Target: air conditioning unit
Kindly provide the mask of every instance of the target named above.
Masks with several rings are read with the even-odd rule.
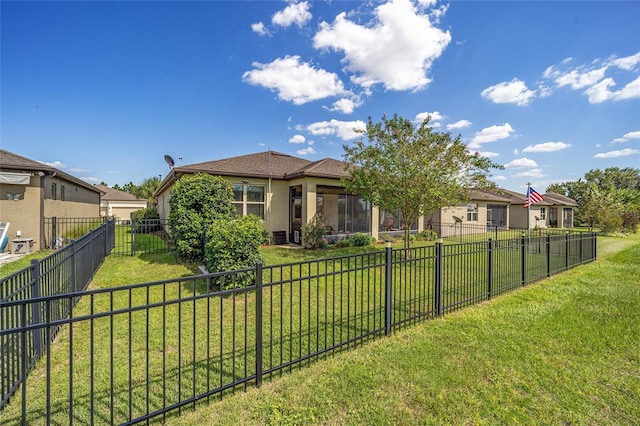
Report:
[[[300,243],[300,231],[296,230],[294,232],[294,242],[298,244]]]

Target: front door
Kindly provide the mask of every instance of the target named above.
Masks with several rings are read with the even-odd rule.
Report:
[[[302,237],[301,233],[302,223],[302,186],[290,187],[290,223],[289,240],[291,243],[300,244]]]

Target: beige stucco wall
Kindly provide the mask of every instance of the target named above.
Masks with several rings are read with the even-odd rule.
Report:
[[[40,248],[40,207],[41,193],[38,177],[31,177],[31,185],[10,185],[6,184],[0,185],[0,222],[6,222],[10,223],[8,233],[9,241],[18,237],[17,233],[20,232],[22,238],[33,238],[34,242],[34,250]],[[19,201],[8,200],[7,194],[20,194]],[[5,250],[10,250],[10,242]]]
[[[123,220],[130,220],[131,214],[135,211],[148,208],[146,201],[108,201],[102,200],[100,208],[100,216],[111,216],[118,219]],[[109,215],[109,207],[111,207],[111,215]]]
[[[538,228],[543,228],[548,226],[549,216],[549,206],[541,206],[546,208],[546,220],[535,221],[535,216],[540,217],[540,206],[533,204],[530,209],[526,209],[521,205],[510,206],[509,211],[509,227],[514,228],[527,228],[527,213],[529,216],[529,225],[531,228],[535,228],[537,223]]]

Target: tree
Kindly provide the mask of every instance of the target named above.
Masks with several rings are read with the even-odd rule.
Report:
[[[153,196],[160,183],[160,179],[157,177],[152,177],[144,180],[141,185],[137,185],[133,187],[131,193],[139,198],[147,199],[151,203],[153,203]]]
[[[169,221],[171,232],[171,238],[176,254],[188,261],[204,261],[204,237],[206,229],[217,219],[226,219],[230,220],[235,216],[236,210],[233,204],[233,190],[231,184],[221,177],[200,173],[181,177],[175,184],[171,192],[171,196],[169,200],[170,210]]]
[[[413,223],[421,216],[446,206],[458,205],[469,197],[470,187],[483,188],[495,186],[488,180],[490,168],[502,168],[487,158],[471,152],[461,141],[460,136],[452,138],[450,133],[435,132],[429,125],[430,117],[424,120],[417,128],[407,119],[394,114],[393,118],[383,117],[381,123],[374,123],[370,117],[362,137],[351,146],[344,146],[344,158],[351,177],[343,182],[348,191],[355,193],[387,212],[399,211],[407,224]],[[409,247],[409,226],[405,226],[404,233],[405,248]],[[369,142],[363,141],[366,134]]]

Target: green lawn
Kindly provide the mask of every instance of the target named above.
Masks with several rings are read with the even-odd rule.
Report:
[[[224,399],[172,420],[171,425],[214,424],[474,424],[640,424],[640,243],[640,234],[627,238],[599,238],[599,259],[595,262],[493,300],[413,327],[291,373],[251,391]]]
[[[600,423],[620,418],[623,423],[636,424],[640,418],[634,407],[639,401],[637,338],[633,331],[638,322],[639,265],[632,263],[640,254],[640,238],[599,238],[599,261],[551,279],[440,319],[424,323],[300,369],[266,383],[261,390],[225,397],[220,403],[201,404],[194,414],[185,409],[181,418],[170,417],[170,424],[201,424],[400,423],[539,423]],[[69,372],[68,345],[74,344],[75,418],[81,424],[87,421],[91,402],[87,371],[92,371],[96,384],[93,398],[98,422],[108,421],[113,400],[116,422],[127,418],[127,400],[132,399],[135,412],[144,411],[145,369],[162,370],[161,360],[174,367],[164,379],[169,385],[154,380],[147,385],[157,404],[162,385],[169,399],[176,398],[178,377],[189,385],[190,374],[208,375],[212,366],[189,362],[206,358],[202,345],[162,346],[161,337],[173,342],[180,333],[185,342],[204,341],[207,334],[228,342],[235,336],[239,340],[248,328],[218,331],[201,325],[179,329],[175,323],[195,324],[192,318],[216,318],[217,312],[235,313],[235,307],[254,304],[253,295],[223,299],[209,307],[205,299],[178,309],[176,305],[161,309],[118,315],[75,325],[70,339],[68,327],[59,334],[52,351],[52,402],[55,424],[64,424]],[[194,268],[176,264],[172,254],[107,258],[89,288],[100,288],[193,275]],[[184,297],[197,289],[192,284],[175,288],[121,293],[112,300],[95,298],[93,309],[142,304],[164,292],[163,297]],[[269,265],[370,250],[358,248],[320,251],[265,248],[265,263]],[[29,377],[29,404],[34,404],[44,388],[45,374],[42,361]],[[284,334],[298,337],[297,323],[317,321],[322,309],[305,310],[305,315],[285,325]],[[20,395],[0,415],[0,423],[12,424],[19,421]],[[245,368],[225,345],[224,354],[215,360],[221,367]],[[306,284],[273,291],[294,299],[309,292],[311,287]],[[86,356],[92,328],[94,335],[108,335],[114,329],[113,342],[95,342],[92,356]],[[311,335],[302,340],[285,342],[284,350],[304,350],[313,343]],[[88,313],[92,308],[85,297],[79,304],[74,314]],[[28,423],[38,424],[43,409],[31,409]],[[161,335],[152,333],[148,341],[135,337],[148,335],[144,329],[147,320],[152,330],[164,330]],[[291,309],[280,306],[285,319],[303,307],[294,304]],[[153,353],[168,352],[163,358],[145,356],[147,344]],[[363,311],[370,309],[368,300],[353,307]],[[115,364],[114,377],[108,375],[111,359]],[[115,396],[109,395],[109,383],[113,379]],[[130,397],[128,383],[134,383]]]

